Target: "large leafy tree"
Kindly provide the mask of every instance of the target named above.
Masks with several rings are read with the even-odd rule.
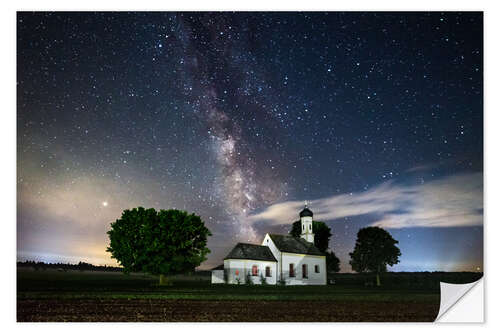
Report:
[[[327,271],[332,272],[338,272],[340,269],[339,265],[340,261],[336,256],[333,251],[327,252],[331,235],[331,230],[324,222],[318,221],[313,221],[314,244],[320,251],[325,253],[326,257],[326,261]],[[301,221],[296,221],[292,224],[292,228],[289,235],[299,238],[302,232]]]
[[[319,221],[313,221],[312,227],[314,235],[314,245],[322,252],[326,252],[328,248],[331,235],[331,231],[329,227],[323,222]],[[292,226],[290,233],[293,237],[300,237],[302,232],[301,221],[295,221]]]
[[[192,270],[203,262],[210,251],[206,246],[207,238],[211,234],[199,216],[178,210],[161,210],[157,212],[154,208],[147,209],[140,207],[123,211],[122,216],[111,224],[111,230],[107,231],[111,243],[107,249],[123,268],[125,273],[134,272],[143,272],[160,276],[160,284],[166,284],[165,276],[186,272]]]
[[[399,262],[400,250],[396,245],[399,242],[393,238],[386,230],[378,227],[367,227],[359,230],[357,236],[354,251],[349,254],[351,258],[350,264],[355,272],[372,272],[376,274],[376,280],[377,286],[380,286],[380,273],[387,271],[387,265],[392,266]]]

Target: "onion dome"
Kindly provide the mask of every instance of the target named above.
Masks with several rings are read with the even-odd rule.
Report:
[[[307,203],[304,208],[300,213],[301,214],[299,214],[301,218],[304,217],[313,217],[313,212],[307,207]]]

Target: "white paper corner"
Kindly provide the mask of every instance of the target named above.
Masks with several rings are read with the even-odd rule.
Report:
[[[439,315],[436,318],[435,322],[446,323],[480,323],[484,322],[484,279],[482,278],[475,282],[467,284],[458,284],[440,283],[441,294]]]

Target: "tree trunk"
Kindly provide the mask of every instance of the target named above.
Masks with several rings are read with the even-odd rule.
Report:
[[[159,285],[162,286],[167,286],[171,285],[171,281],[169,281],[167,277],[164,274],[160,274],[159,279]]]
[[[376,286],[381,286],[379,272],[377,272],[376,275]]]

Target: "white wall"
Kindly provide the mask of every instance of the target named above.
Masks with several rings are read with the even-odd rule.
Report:
[[[306,241],[314,244],[314,234],[312,231],[312,223],[313,225],[312,217],[302,217],[301,220],[301,238],[305,239]]]
[[[266,246],[268,246],[271,251],[276,259],[278,260],[277,267],[277,281],[281,280],[280,279],[281,273],[281,253],[275,245],[271,238],[270,238],[269,234],[266,234],[261,245]]]
[[[212,270],[211,281],[212,284],[223,283],[224,283],[224,270]]]
[[[248,272],[251,279],[254,284],[261,284],[260,275],[264,276],[266,280],[267,284],[276,284],[277,264],[276,262],[272,261],[248,260],[244,259],[225,259],[224,262],[224,269],[228,275],[228,283],[233,284],[237,284],[237,278],[239,278],[241,284],[244,284]],[[252,266],[257,264],[258,270],[258,276],[252,276]],[[267,266],[269,266],[271,270],[271,277],[265,277],[265,272]]]
[[[281,280],[281,276],[285,280],[286,284],[295,285],[297,284],[302,285],[314,284],[312,285],[324,285],[327,283],[326,270],[326,257],[322,256],[317,256],[297,254],[281,252],[277,248],[268,234],[267,233],[261,245],[268,246],[275,257],[278,261],[277,280]],[[294,263],[296,275],[295,278],[289,278],[289,264]],[[308,264],[308,278],[303,280],[302,276],[302,264]],[[320,270],[319,274],[314,272],[314,265],[319,265]]]
[[[282,261],[283,277],[287,285],[326,285],[326,260],[324,256],[318,256],[295,254],[282,252]],[[307,265],[308,275],[307,279],[302,277],[302,267],[303,263]],[[295,277],[289,277],[289,267],[290,263],[294,263]],[[319,273],[315,273],[315,265],[319,265]]]

